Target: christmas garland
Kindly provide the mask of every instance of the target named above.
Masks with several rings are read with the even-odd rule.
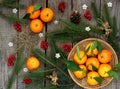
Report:
[[[75,44],[80,41],[86,38],[94,37],[95,38],[99,38],[104,40],[108,42],[115,50],[118,55],[120,52],[120,47],[118,41],[116,40],[117,28],[116,20],[115,16],[113,17],[110,16],[108,8],[106,4],[104,6],[104,15],[100,13],[95,4],[95,3],[91,3],[92,8],[91,9],[93,13],[94,16],[93,16],[96,21],[97,25],[93,25],[80,20],[82,19],[80,13],[77,11],[73,11],[70,17],[71,22],[62,19],[58,20],[65,26],[65,28],[50,32],[49,32],[44,35],[48,38],[47,41],[42,41],[40,46],[43,50],[41,50],[37,48],[31,48],[31,47],[35,45],[35,44],[30,45],[30,47],[29,48],[25,48],[28,46],[23,46],[18,49],[17,50],[16,55],[17,53],[17,57],[16,57],[13,55],[11,55],[8,59],[8,66],[12,66],[14,65],[12,73],[9,79],[7,84],[6,89],[11,89],[13,83],[15,79],[19,76],[23,78],[23,83],[25,84],[25,88],[36,87],[42,89],[72,89],[75,85],[75,84],[69,76],[68,72],[67,71],[66,62],[67,56],[71,49],[72,49],[72,45],[70,44],[63,44],[62,47],[57,46],[58,39],[60,43],[65,42],[69,42]],[[32,53],[28,54],[30,55],[37,58],[41,63],[45,63],[45,67],[44,70],[38,70],[40,69],[29,71],[28,73],[28,69],[23,67],[27,63],[22,59],[27,59],[23,57],[25,57],[25,55],[23,55],[24,51],[24,49],[27,50],[30,48]],[[84,15],[85,18],[90,21],[92,19],[92,15],[90,11],[91,10],[86,10],[85,14]],[[65,2],[62,2],[58,4],[58,9],[63,13],[66,6]],[[22,32],[20,24],[16,22],[15,24],[14,22],[14,27],[17,31]],[[46,55],[43,51],[44,50],[45,50],[49,47],[48,46],[50,47],[50,57]],[[23,22],[25,21],[23,20],[26,18],[30,15],[27,16],[27,15],[22,19],[15,18],[14,21]],[[23,42],[23,40],[18,38],[20,40],[21,40],[18,44],[19,46],[22,42],[26,44],[27,44],[27,41]],[[36,40],[35,39],[35,43],[37,39],[36,34],[33,34],[30,32],[31,33],[27,35],[34,35]],[[23,69],[24,69],[25,72],[22,76],[20,72]],[[21,39],[24,35],[24,30],[22,34],[20,37]],[[11,2],[8,3],[14,2],[14,0],[6,0]],[[7,19],[11,19],[12,18],[8,16],[7,15]],[[48,84],[43,85],[44,81],[46,84],[48,81]],[[29,41],[34,43],[32,39],[30,41]],[[6,5],[10,7],[10,5],[6,4]],[[6,17],[5,15],[1,15],[4,17]],[[41,7],[37,8],[40,9],[40,8]]]

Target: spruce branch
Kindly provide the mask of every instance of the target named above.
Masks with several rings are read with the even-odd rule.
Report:
[[[9,8],[18,8],[22,9],[26,7],[26,6],[22,4],[17,4],[19,5],[15,4],[4,3],[0,3],[0,7],[1,6]]]
[[[85,33],[87,31],[84,30],[87,25],[86,24],[82,22],[78,25],[75,24],[71,22],[65,21],[67,20],[60,19],[60,22],[64,25],[70,30],[78,32],[81,31],[81,33]]]
[[[104,16],[103,16],[96,6],[94,2],[91,2],[91,6],[92,12],[96,21],[98,26],[102,25],[101,21],[104,22],[105,20]]]
[[[7,3],[12,4],[16,2],[18,0],[2,0],[2,3]]]
[[[12,87],[13,82],[14,82],[17,77],[17,75],[18,75],[20,71],[23,67],[25,63],[23,61],[23,57],[22,59],[23,55],[23,50],[22,48],[19,52],[18,50],[18,55],[16,60],[14,66],[12,73],[9,79],[8,80],[7,84],[6,89],[11,89]]]
[[[39,57],[37,58],[45,61],[45,63],[51,64],[50,65],[57,69],[61,72],[67,77],[69,78],[69,77],[65,72],[61,70],[62,69],[57,66],[52,62],[48,59],[47,58],[49,57],[44,56],[45,54],[40,51],[42,50],[37,49],[33,49],[32,53],[33,53],[34,56]],[[44,55],[43,56],[43,54],[44,54]]]
[[[16,77],[15,76],[14,72],[12,72],[12,73],[8,79],[8,80],[7,84],[6,89],[11,89],[12,87],[12,85]]]
[[[91,2],[91,7],[94,17],[96,20],[96,22],[99,17],[100,19],[100,14],[94,2]]]
[[[109,11],[107,5],[105,3],[104,7],[105,17],[109,24],[112,29],[113,24],[112,26],[112,19],[111,19]]]
[[[32,71],[24,75],[24,77],[25,77],[33,79],[37,79],[43,77],[44,73],[51,73],[56,69],[54,68],[52,69],[43,70],[37,71]]]
[[[10,16],[6,15],[1,12],[0,11],[0,15],[3,19],[4,18],[9,21],[15,23],[13,22],[17,22],[15,21],[22,23],[23,24],[27,24],[29,22],[25,20],[14,16]]]
[[[117,23],[115,15],[113,18],[112,28],[113,26],[112,30],[113,28],[111,35],[112,33],[113,37],[116,37],[117,33]]]

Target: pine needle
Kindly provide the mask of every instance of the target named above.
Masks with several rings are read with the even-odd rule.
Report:
[[[111,19],[109,11],[107,5],[105,4],[104,6],[104,10],[105,14],[104,14],[106,19],[108,22],[111,28],[112,28],[113,24],[112,26],[112,19]]]
[[[97,8],[94,2],[92,2],[91,5],[91,7],[94,17],[96,20],[96,22],[99,17],[100,19],[100,13],[99,13]]]
[[[8,80],[6,89],[11,89],[12,87],[12,85],[17,76],[22,68],[23,68],[24,64],[22,56],[23,57],[22,52],[23,54],[23,52],[22,48],[18,53],[18,55],[16,59],[12,73],[9,79]]]
[[[105,21],[103,16],[99,10],[97,8],[94,2],[91,3],[91,8],[95,19],[97,23],[97,25],[99,25],[100,27],[101,23],[101,22],[98,21],[101,20],[104,22]]]
[[[4,3],[0,3],[0,7],[1,6],[9,8],[18,8],[22,9],[26,7],[26,6],[22,4],[17,4],[19,5],[15,4]]]
[[[116,37],[117,33],[117,23],[115,15],[113,18],[113,27],[112,25],[113,29],[112,27],[112,33],[110,33],[114,36],[112,37]]]
[[[12,73],[8,79],[8,80],[7,84],[6,89],[11,89],[12,87],[12,85],[16,77],[13,71]]]
[[[10,22],[15,23],[13,22],[17,22],[16,21],[21,23],[26,24],[29,22],[25,20],[14,16],[10,16],[6,15],[1,12],[0,11],[0,15],[3,19],[4,18]]]
[[[67,77],[69,78],[69,77],[65,72],[61,70],[62,69],[57,66],[57,65],[50,61],[50,59],[46,56],[45,55],[41,50],[37,49],[33,49],[33,51],[32,52],[35,57],[39,57],[37,58],[45,61],[44,62],[49,64],[60,71],[61,72]]]

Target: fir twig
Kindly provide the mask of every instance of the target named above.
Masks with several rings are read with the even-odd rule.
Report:
[[[107,40],[107,41],[114,49],[116,52],[118,56],[120,52],[120,46],[117,40],[116,41],[116,37],[115,39],[112,35],[110,35]]]
[[[13,83],[20,71],[23,67],[24,65],[22,57],[23,56],[22,52],[23,54],[22,48],[18,53],[17,59],[16,59],[12,73],[7,83],[6,89],[11,89],[12,87],[12,85]]]
[[[112,19],[111,19],[109,11],[107,5],[106,4],[104,5],[105,17],[109,24],[112,29]]]
[[[15,4],[4,3],[0,3],[0,6],[11,8],[18,8],[22,9],[26,7],[26,6],[22,4],[17,4],[19,5]]]
[[[78,32],[81,31],[81,33],[86,33],[86,31],[84,30],[87,25],[85,23],[81,22],[80,25],[77,25],[73,23],[66,21],[62,19],[60,19],[60,22],[64,25],[70,30]]]
[[[14,72],[13,71],[8,80],[6,89],[11,89],[12,87],[12,85],[16,77],[15,76]]]
[[[24,77],[31,78],[31,79],[34,78],[35,79],[36,77],[36,79],[40,77],[43,77],[44,73],[51,73],[56,69],[54,68],[52,69],[50,69],[42,71],[31,71],[31,72],[24,75]]]
[[[34,56],[38,57],[38,58],[43,60],[47,63],[54,67],[64,74],[65,76],[69,78],[69,76],[57,66],[52,62],[48,60],[50,59],[46,59],[49,57],[45,58],[47,57],[42,55],[44,54],[40,51],[42,50],[37,49],[33,49],[32,54],[33,52]],[[42,53],[42,54],[41,55],[41,53]]]
[[[0,15],[3,19],[4,18],[9,21],[15,23],[13,22],[17,22],[16,21],[21,23],[26,24],[29,22],[25,20],[14,16],[8,16],[4,14],[1,12],[0,11]]]
[[[100,19],[100,14],[94,2],[91,2],[91,7],[94,17],[96,20],[96,22],[99,17]]]
[[[112,28],[113,26],[112,30],[111,35],[112,33],[113,37],[116,37],[117,33],[117,23],[115,15],[113,18],[113,21],[112,25],[113,23]]]
[[[103,15],[102,16],[101,11],[100,13],[96,6],[94,2],[92,2],[91,5],[92,12],[97,23],[97,25],[100,25],[98,26],[102,25],[102,23],[98,21],[101,20],[104,22],[105,21]]]
[[[12,4],[16,2],[18,0],[2,0],[2,3],[7,3]]]

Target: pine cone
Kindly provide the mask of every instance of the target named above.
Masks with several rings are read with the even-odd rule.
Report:
[[[72,12],[70,16],[71,23],[72,22],[76,24],[80,23],[81,18],[81,14],[76,10]]]

